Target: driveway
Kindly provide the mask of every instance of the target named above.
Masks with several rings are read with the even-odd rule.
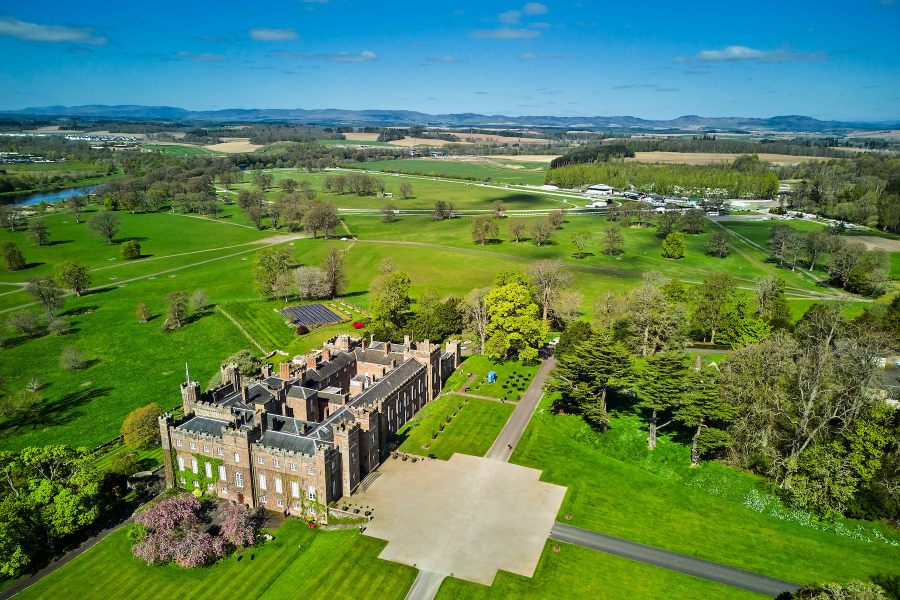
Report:
[[[539,402],[543,395],[543,384],[549,373],[555,367],[556,361],[552,356],[544,359],[534,379],[523,395],[510,417],[493,444],[486,454],[485,458],[507,462],[519,441]]]

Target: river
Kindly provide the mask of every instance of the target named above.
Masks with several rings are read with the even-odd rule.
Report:
[[[12,202],[3,202],[6,204],[11,204],[15,206],[31,206],[46,202],[51,203],[58,202],[79,194],[90,194],[95,192],[101,185],[89,185],[87,186],[68,188],[52,192],[38,193],[12,196]]]

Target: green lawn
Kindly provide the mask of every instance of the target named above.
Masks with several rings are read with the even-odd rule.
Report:
[[[448,380],[446,389],[460,389],[471,373],[477,376],[469,387],[468,392],[472,394],[498,398],[506,398],[510,400],[518,400],[527,388],[539,368],[539,365],[525,365],[517,361],[496,362],[483,355],[473,355],[466,359],[452,377],[452,381]],[[488,383],[487,376],[490,371],[495,371],[498,379],[493,383]]]
[[[636,416],[622,415],[612,420],[610,431],[598,435],[577,416],[554,416],[549,410],[550,398],[543,400],[511,458],[512,462],[543,470],[543,480],[569,487],[559,515],[572,514],[571,524],[799,583],[867,577],[878,574],[900,574],[900,549],[879,541],[862,541],[827,530],[821,530],[746,507],[759,504],[761,481],[753,476],[708,460],[696,469],[689,469],[689,448],[664,436],[655,452],[646,449],[646,434]],[[880,526],[844,520],[841,525],[851,532],[862,526],[861,534],[870,539]],[[887,533],[900,542],[900,535]],[[774,511],[783,516],[788,510]]]
[[[692,600],[702,598],[729,599],[759,599],[765,597],[720,584],[573,545],[559,543],[560,552],[553,552],[554,542],[548,540],[532,579],[499,570],[492,586],[488,587],[454,578],[447,578],[436,595],[437,600],[461,600],[539,598],[546,599],[571,598],[605,600],[656,600],[662,598],[669,600]]]
[[[111,598],[128,598],[132,600],[183,597],[197,600],[231,598],[254,599],[315,598],[403,599],[415,576],[416,569],[377,559],[384,543],[361,535],[355,530],[319,532],[308,529],[301,521],[290,519],[274,532],[275,540],[258,548],[241,551],[210,567],[197,569],[183,569],[173,565],[149,566],[132,557],[125,530],[119,530],[77,559],[27,589],[16,597],[21,599],[66,598],[102,599]]]
[[[366,162],[358,165],[368,170],[381,171],[390,171],[436,177],[459,178],[520,184],[543,185],[548,165],[541,163],[517,163],[513,161],[486,160],[482,162],[441,159],[396,159]]]
[[[417,416],[402,427],[397,434],[402,441],[399,450],[405,452],[427,456],[433,454],[436,458],[447,460],[456,452],[477,456],[483,456],[491,446],[515,407],[511,404],[447,394],[437,399],[423,409]],[[439,429],[443,423],[444,430]]]

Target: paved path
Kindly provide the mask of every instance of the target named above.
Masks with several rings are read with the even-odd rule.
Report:
[[[550,371],[556,364],[554,357],[544,359],[534,379],[521,398],[513,412],[491,447],[486,454],[485,458],[507,462],[537,407],[538,403],[543,395],[543,384]]]
[[[712,562],[575,527],[557,522],[552,528],[550,538],[559,541],[577,545],[701,578],[772,597],[776,597],[784,592],[795,592],[800,585]]]
[[[432,600],[436,595],[445,577],[446,576],[432,571],[420,570],[406,596],[404,600]]]

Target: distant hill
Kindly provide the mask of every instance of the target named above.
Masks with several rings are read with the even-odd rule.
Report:
[[[859,122],[825,121],[801,115],[790,115],[765,118],[684,116],[669,120],[643,119],[631,116],[616,116],[570,117],[547,115],[524,116],[488,115],[473,113],[447,114],[432,114],[402,110],[291,109],[227,109],[211,111],[192,111],[176,107],[131,105],[84,105],[35,107],[14,111],[0,111],[0,115],[15,116],[94,118],[101,119],[218,122],[295,122],[337,125],[407,125],[414,124],[457,127],[531,127],[598,128],[654,130],[821,132],[857,129],[874,130],[900,127],[900,121],[882,122]]]

